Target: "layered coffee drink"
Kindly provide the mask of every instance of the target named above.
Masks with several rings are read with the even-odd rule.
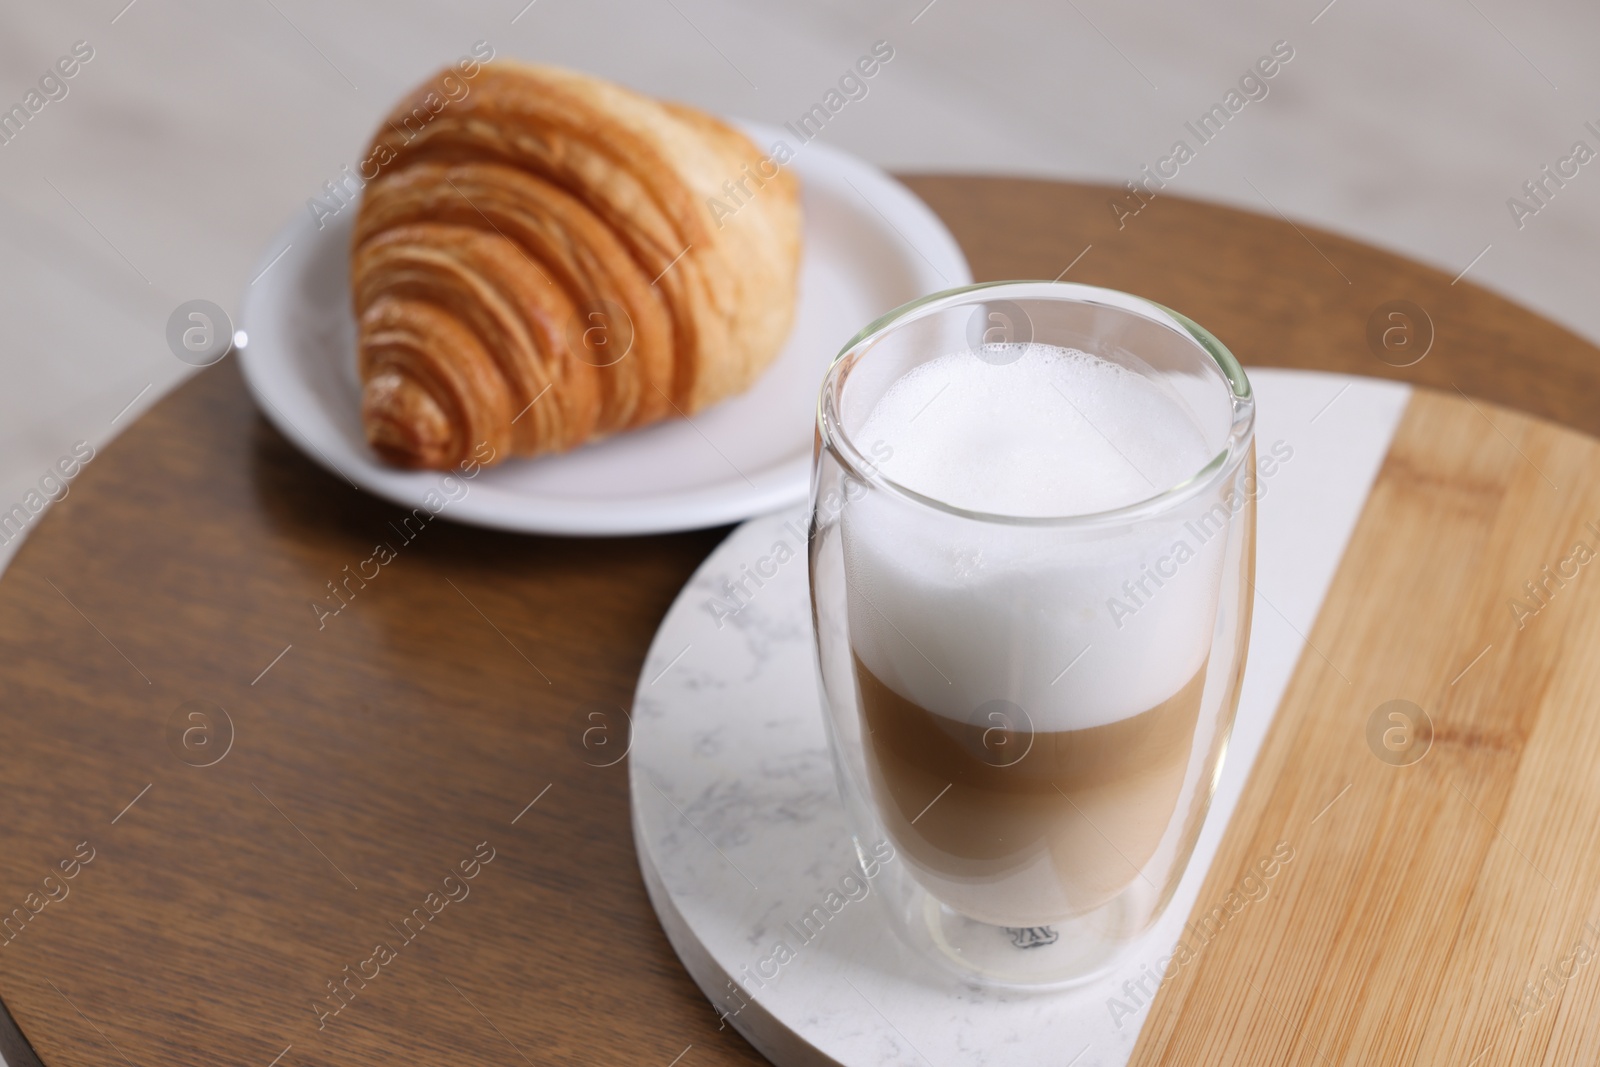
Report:
[[[1225,536],[1206,537],[1182,511],[1150,518],[1112,514],[1189,480],[1212,458],[1192,411],[1156,377],[1082,351],[1032,343],[988,346],[922,362],[882,392],[854,437],[883,445],[880,475],[941,507],[914,513],[884,493],[863,493],[844,508],[841,520],[849,639],[872,802],[914,876],[938,901],[973,920],[1005,927],[1040,927],[1092,911],[1146,877],[1145,869],[1182,846],[1180,808],[1192,794],[1211,741],[1196,732],[1216,621]],[[1096,516],[1092,522],[1061,524],[1071,516]]]

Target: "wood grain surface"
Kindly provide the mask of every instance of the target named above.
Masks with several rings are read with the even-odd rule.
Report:
[[[1133,1064],[1592,1064],[1600,1060],[1600,963],[1600,606],[1600,442],[1538,420],[1434,391],[1417,391],[1411,400],[1203,888],[1184,938],[1194,952],[1161,986]],[[1249,907],[1229,908],[1253,866],[1276,852],[1291,855]],[[1373,715],[1397,699],[1413,703],[1398,720]]]
[[[632,850],[624,763],[601,767],[627,744],[622,715],[651,635],[678,588],[724,532],[588,541],[513,536],[435,522],[408,537],[400,513],[308,463],[258,418],[229,360],[189,381],[98,454],[33,531],[0,582],[0,917],[21,915],[0,936],[0,994],[15,1026],[0,1025],[0,1046],[12,1064],[388,1064],[392,1062],[707,1065],[762,1062],[714,1013],[674,958],[647,903]],[[1268,899],[1163,990],[1139,1055],[1171,1062],[1413,1062],[1449,1062],[1478,1035],[1507,1042],[1480,1064],[1581,1036],[1577,979],[1509,1038],[1495,999],[1562,956],[1593,909],[1589,802],[1576,774],[1595,747],[1576,711],[1593,699],[1574,663],[1595,623],[1587,570],[1517,636],[1504,635],[1502,598],[1563,555],[1572,519],[1600,515],[1584,487],[1592,443],[1487,405],[1489,399],[1600,433],[1600,351],[1500,298],[1379,251],[1280,220],[1164,197],[1116,230],[1106,188],[941,176],[911,180],[961,239],[980,278],[1066,275],[1147,294],[1206,324],[1248,362],[1405,377],[1478,397],[1416,403],[1379,485],[1384,518],[1365,518],[1312,642],[1353,681],[1305,659],[1201,901],[1275,833],[1304,849]],[[1349,720],[1391,695],[1417,700],[1436,716],[1435,751],[1408,769],[1378,764]],[[1423,306],[1437,335],[1426,359],[1400,371],[1381,363],[1364,340],[1373,309],[1398,298]],[[1376,633],[1341,627],[1377,590],[1391,589]],[[310,607],[334,582],[350,603],[321,620]],[[1335,792],[1344,769],[1352,789],[1313,825],[1299,825]],[[1487,641],[1498,643],[1454,688],[1439,689]],[[1557,494],[1525,469],[1518,447],[1562,488]],[[394,551],[372,576],[375,545]]]
[[[1276,216],[1264,201],[1256,214],[1174,197],[1159,197],[1119,227],[1108,204],[1128,204],[1128,196],[1103,187],[1023,179],[940,177],[906,178],[906,182],[951,226],[979,279],[1057,277],[1134,292],[1182,312],[1213,332],[1247,365],[1317,369],[1409,381],[1496,401],[1600,436],[1600,350],[1563,328],[1453,276],[1367,245]],[[1376,357],[1366,335],[1376,311],[1400,299],[1419,305],[1431,323],[1433,342],[1425,357],[1409,367],[1394,367]],[[1384,348],[1392,363],[1416,357]]]

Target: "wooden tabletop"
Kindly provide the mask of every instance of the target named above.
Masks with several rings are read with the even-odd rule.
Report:
[[[644,896],[630,834],[622,718],[651,634],[684,580],[725,531],[618,540],[532,539],[436,522],[408,540],[391,526],[399,510],[356,491],[300,456],[254,412],[231,359],[189,381],[91,460],[31,534],[0,582],[0,921],[0,996],[8,1010],[0,1045],[11,1065],[415,1062],[702,1065],[762,1062],[715,1014],[676,961]],[[1247,362],[1409,379],[1600,434],[1600,350],[1468,282],[1290,221],[1164,197],[1117,225],[1104,188],[1022,180],[926,177],[907,179],[955,231],[979,278],[1065,277],[1142,293],[1200,320]],[[310,605],[369,561],[384,542],[396,558],[349,585],[348,607],[321,620]],[[1144,1053],[1169,1056],[1206,1021],[1190,999]],[[1297,1035],[1300,1026],[1257,1009],[1253,1025]],[[1223,855],[1245,855],[1265,826],[1257,820]],[[1327,1053],[1306,1043],[1287,1045],[1300,1062],[1322,1062]],[[1293,738],[1263,752],[1270,767]]]

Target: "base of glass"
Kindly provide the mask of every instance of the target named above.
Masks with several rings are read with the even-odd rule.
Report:
[[[1060,923],[1031,927],[1002,927],[974,920],[948,907],[919,886],[912,886],[911,897],[900,916],[902,933],[914,949],[967,979],[995,985],[1037,988],[1066,988],[1091,981],[1109,970],[1133,941],[1138,923],[1132,906],[1121,897],[1092,912]]]

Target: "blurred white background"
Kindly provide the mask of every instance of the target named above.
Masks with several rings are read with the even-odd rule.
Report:
[[[190,371],[164,343],[166,317],[181,302],[203,296],[234,312],[279,227],[361,152],[380,116],[402,90],[486,39],[500,55],[571,65],[715,111],[780,123],[804,113],[875,40],[891,41],[896,56],[822,136],[891,170],[1020,174],[1123,183],[1155,160],[1276,41],[1288,40],[1295,57],[1168,188],[1171,192],[1269,212],[1258,190],[1284,213],[1410,255],[1455,275],[1489,246],[1468,275],[1599,341],[1600,162],[1585,167],[1519,230],[1506,202],[1581,139],[1600,150],[1600,64],[1600,6],[1575,0],[1366,0],[1119,4],[1106,0],[817,0],[786,3],[758,0],[406,0],[333,4],[311,0],[55,0],[48,4],[8,0],[0,30],[0,110],[17,103],[76,41],[88,41],[95,55],[0,153],[0,507],[9,508],[76,439],[102,444]]]

